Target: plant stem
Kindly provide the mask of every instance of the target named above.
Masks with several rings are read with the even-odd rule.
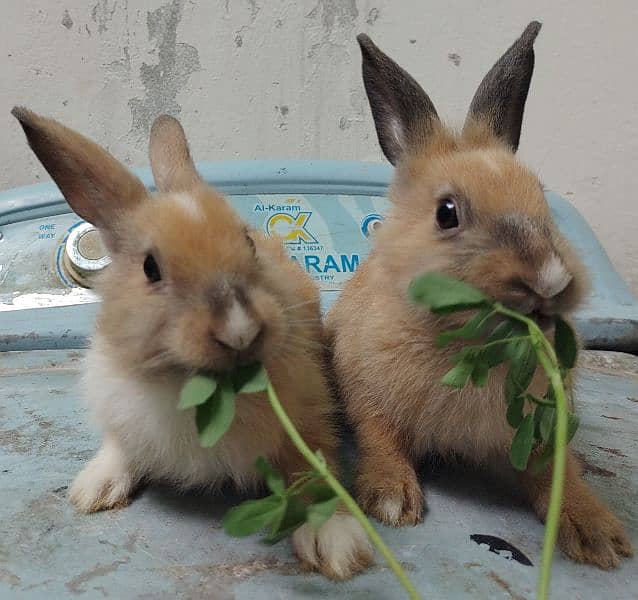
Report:
[[[352,497],[332,474],[326,464],[319,460],[315,454],[307,445],[291,421],[280,403],[272,384],[269,381],[267,391],[268,398],[274,412],[293,443],[308,462],[324,479],[332,488],[346,507],[362,526],[372,542],[383,556],[399,581],[406,591],[411,600],[418,600],[420,596],[403,570],[372,525]]]
[[[554,393],[556,405],[556,421],[552,479],[550,498],[545,527],[537,596],[538,600],[548,600],[553,553],[557,539],[565,478],[568,417],[567,402],[559,364],[555,351],[535,321],[496,303],[497,312],[518,320],[526,324],[533,341],[538,359],[546,373]]]
[[[552,481],[549,506],[546,521],[537,596],[539,600],[547,600],[551,575],[552,559],[558,533],[566,467],[566,453],[568,420],[566,399],[562,379],[558,370],[551,365],[545,365],[545,361],[549,362],[546,356],[539,352],[539,358],[548,374],[556,401],[555,452],[554,450]],[[551,373],[548,369],[552,369]]]

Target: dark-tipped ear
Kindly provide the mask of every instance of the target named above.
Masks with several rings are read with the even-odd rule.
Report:
[[[161,192],[176,192],[188,190],[202,182],[190,154],[187,140],[181,124],[174,118],[168,115],[162,115],[155,120],[151,129],[149,148],[150,162],[157,189]]]
[[[495,134],[515,151],[518,147],[525,104],[534,68],[534,55],[533,44],[541,28],[541,23],[535,21],[530,23],[522,34],[494,65],[483,79],[477,90],[471,103],[466,123],[471,120],[486,121]]]
[[[149,194],[142,182],[108,152],[87,138],[51,119],[42,117],[23,107],[15,107],[11,112],[19,121],[33,151],[58,186],[74,212],[106,233],[105,242],[112,248],[116,238],[117,224],[121,217],[132,208],[145,200]]]
[[[425,142],[439,121],[434,105],[426,93],[412,77],[377,47],[367,35],[361,33],[357,38],[362,54],[362,67],[364,84],[371,108],[380,145],[389,162],[395,165],[403,153]]]

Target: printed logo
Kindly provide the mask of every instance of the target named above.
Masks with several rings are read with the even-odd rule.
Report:
[[[382,225],[382,216],[376,213],[373,213],[366,216],[363,220],[361,224],[361,230],[363,234],[367,238],[376,230]]]
[[[300,212],[294,215],[288,213],[282,212],[274,214],[269,218],[266,225],[266,229],[269,235],[282,237],[285,244],[314,244],[318,243],[314,236],[310,232],[307,228],[312,212],[307,212]]]

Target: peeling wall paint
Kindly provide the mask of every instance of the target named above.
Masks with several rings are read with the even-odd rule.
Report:
[[[4,0],[0,25],[2,86],[0,90],[0,122],[5,142],[0,148],[0,189],[49,179],[27,147],[9,111],[18,102],[53,116],[96,139],[128,165],[145,165],[149,125],[163,111],[181,117],[197,160],[297,158],[382,160],[360,77],[360,54],[354,38],[358,32],[366,32],[427,88],[441,115],[451,122],[461,122],[474,89],[489,66],[533,18],[545,23],[536,47],[536,70],[528,102],[520,154],[538,172],[545,184],[575,204],[591,224],[625,278],[638,293],[638,168],[638,83],[632,75],[638,71],[635,35],[638,5],[630,0],[620,0],[612,7],[597,3],[539,1],[535,2],[483,3],[480,12],[467,13],[466,3],[437,0],[424,4],[416,0],[214,0]]]
[[[132,124],[130,133],[136,141],[140,142],[147,139],[152,123],[157,116],[166,113],[176,117],[180,115],[181,108],[176,99],[191,74],[200,70],[199,54],[197,48],[189,44],[177,42],[177,29],[182,17],[185,0],[175,0],[147,13],[147,22],[148,38],[154,45],[152,52],[157,58],[155,65],[143,62],[140,68],[140,81],[144,89],[144,98],[132,97],[128,102],[132,115]]]

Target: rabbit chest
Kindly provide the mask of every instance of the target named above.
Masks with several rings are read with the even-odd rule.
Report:
[[[230,478],[240,487],[251,485],[258,477],[253,465],[258,456],[272,457],[280,448],[284,434],[266,400],[255,395],[239,397],[236,404],[236,414],[232,426],[214,448],[201,448],[195,423],[195,409],[183,411],[177,409],[179,391],[183,382],[163,378],[156,381],[134,377],[117,369],[111,360],[95,347],[87,355],[82,385],[84,397],[88,404],[93,419],[102,432],[108,432],[118,439],[133,469],[142,476],[170,481],[181,487],[208,487]]]

